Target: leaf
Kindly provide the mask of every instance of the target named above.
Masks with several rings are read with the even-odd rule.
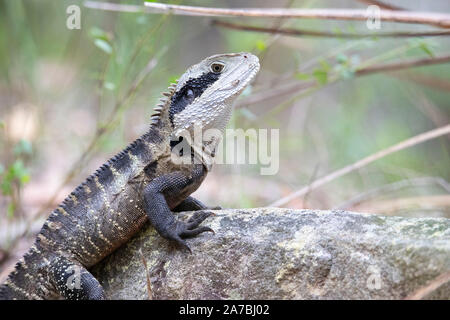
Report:
[[[106,41],[102,39],[95,39],[94,44],[103,51],[109,55],[113,52],[111,45]]]
[[[344,64],[348,62],[348,57],[344,54],[341,53],[336,56],[336,61],[340,64]]]
[[[434,57],[435,55],[433,49],[426,43],[424,42],[420,44],[419,48],[431,57]]]
[[[179,76],[174,76],[176,75],[169,77],[168,83],[169,85],[176,82],[179,78]]]
[[[322,70],[327,72],[331,69],[331,65],[325,60],[320,60],[319,62],[321,66]]]
[[[354,71],[349,68],[345,68],[343,69],[342,69],[340,73],[341,77],[345,79],[349,79],[354,77]]]
[[[313,73],[313,75],[317,80],[319,84],[323,85],[327,83],[328,81],[328,72],[324,70],[320,69],[315,69]]]
[[[2,191],[2,194],[5,195],[10,195],[12,191],[12,188],[11,181],[10,181],[5,177],[0,186]]]
[[[16,207],[14,203],[12,202],[11,201],[8,205],[7,210],[7,216],[8,218],[12,218],[14,215],[14,214]]]
[[[102,39],[106,41],[110,41],[110,37],[107,32],[97,27],[92,27],[89,32],[89,36],[93,39]]]
[[[10,184],[15,180],[19,182],[21,186],[22,185],[28,182],[29,182],[30,178],[28,170],[25,167],[22,161],[23,160],[16,160],[13,164],[9,169],[9,172],[7,173],[7,177],[10,183]]]
[[[114,83],[110,82],[108,82],[108,81],[104,83],[105,90],[106,89],[112,91],[114,91],[116,89],[116,85]]]
[[[295,77],[300,80],[307,80],[311,78],[311,75],[304,73],[299,72],[295,74]]]
[[[32,153],[32,146],[30,142],[26,140],[22,139],[15,145],[15,146],[13,151],[16,156],[21,155],[31,155]]]
[[[260,51],[265,51],[267,47],[266,43],[262,40],[257,40],[256,43],[256,48]]]
[[[429,39],[425,40],[426,39],[421,39],[413,38],[415,39],[411,39],[408,41],[411,48],[417,48],[421,50],[431,57],[435,57],[435,50],[434,48],[438,46],[437,43]]]

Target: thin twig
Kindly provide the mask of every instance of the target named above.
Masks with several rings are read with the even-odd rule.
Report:
[[[446,92],[450,92],[450,81],[442,77],[431,76],[426,74],[407,72],[409,73],[402,73],[400,74],[394,73],[390,76],[392,76],[399,79],[416,83],[423,86],[427,86],[434,89],[441,90]]]
[[[395,71],[416,67],[435,64],[441,64],[450,62],[450,55],[445,56],[430,58],[410,59],[406,61],[382,64],[364,67],[356,70],[354,74],[356,76],[363,76],[376,73]],[[317,80],[312,80],[305,82],[300,82],[296,81],[285,85],[273,88],[240,100],[236,105],[236,108],[238,108],[263,102],[269,99],[285,95],[296,93],[301,90],[309,89],[318,85]],[[335,79],[339,81],[339,78]]]
[[[318,19],[337,20],[351,20],[364,21],[371,17],[369,13],[365,10],[357,9],[304,9],[282,8],[244,8],[236,9],[220,8],[200,7],[166,4],[149,2],[145,2],[146,7],[153,10],[157,13],[163,12],[178,15],[190,15],[215,16],[240,17],[250,17],[273,18],[281,17],[290,18]],[[446,14],[429,12],[416,12],[385,10],[380,10],[379,15],[380,21],[384,21],[404,23],[431,24],[430,23],[439,25],[441,27],[450,28],[450,15]]]
[[[443,285],[449,282],[450,282],[450,271],[449,271],[440,275],[431,281],[431,282],[424,286],[416,290],[416,291],[404,298],[404,300],[418,300],[422,299]]]
[[[148,300],[153,300],[153,296],[151,286],[151,280],[147,264],[147,262],[143,254],[141,249],[139,249],[139,253],[141,258],[141,260],[144,266],[145,270],[147,285]]]
[[[108,11],[119,12],[140,13],[145,12],[146,10],[145,6],[136,5],[120,4],[104,2],[90,1],[86,1],[83,3],[84,7],[88,8]]]
[[[411,59],[400,62],[389,63],[365,67],[356,71],[355,74],[360,76],[373,73],[390,71],[394,71],[408,68],[413,67],[424,66],[434,64],[439,64],[446,63],[450,62],[450,55],[445,56],[431,58]]]
[[[426,37],[446,36],[450,35],[450,30],[415,32],[396,32],[374,33],[351,33],[331,32],[310,30],[289,28],[269,28],[245,25],[216,20],[212,20],[211,24],[229,29],[240,30],[254,32],[259,32],[292,36],[299,36],[333,38],[341,38],[356,39],[372,37],[387,38],[393,38]]]
[[[415,178],[407,179],[384,185],[375,188],[355,196],[341,204],[333,208],[334,209],[345,210],[360,204],[381,194],[391,193],[400,189],[408,187],[414,187],[435,184],[440,186],[450,194],[450,184],[444,179],[440,177],[421,177],[419,178]]]
[[[450,133],[450,124],[421,134],[420,134],[399,143],[388,148],[382,150],[351,164],[333,172],[315,181],[309,185],[301,189],[294,192],[287,196],[272,203],[267,206],[274,207],[278,207],[289,203],[290,201],[324,185],[353,171],[361,168],[375,161],[391,154],[443,135]]]
[[[67,174],[55,193],[49,198],[35,215],[35,217],[41,216],[43,214],[47,213],[47,209],[53,205],[61,189],[70,182],[77,173],[89,155],[95,148],[100,138],[102,138],[107,132],[106,128],[113,123],[117,114],[120,109],[132,95],[133,95],[140,85],[155,67],[157,63],[156,58],[152,58],[134,81],[122,99],[118,100],[115,104],[112,111],[103,126],[99,127],[90,141],[87,147],[83,153],[72,166],[71,170]]]
[[[399,212],[420,210],[421,214],[425,214],[426,211],[441,211],[439,210],[447,211],[447,208],[450,208],[450,195],[446,194],[445,195],[439,194],[440,195],[424,196],[418,196],[401,198],[397,198],[386,200],[378,200],[370,201],[366,203],[354,206],[352,209],[358,212],[365,212],[386,215],[399,215]]]

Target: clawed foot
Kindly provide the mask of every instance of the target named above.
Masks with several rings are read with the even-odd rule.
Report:
[[[184,239],[187,238],[194,237],[201,233],[206,232],[210,232],[214,233],[213,229],[205,226],[199,226],[206,218],[215,214],[209,211],[202,211],[198,210],[188,220],[187,222],[180,221],[176,221],[174,227],[167,230],[167,234],[166,238],[176,241],[180,245],[185,248],[192,254],[192,251]]]

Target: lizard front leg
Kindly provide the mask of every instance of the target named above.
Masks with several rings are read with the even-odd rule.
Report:
[[[176,207],[172,210],[175,212],[191,211],[206,210],[219,210],[223,208],[219,206],[213,207],[208,207],[199,200],[191,196],[189,196]]]
[[[158,177],[150,182],[144,190],[144,208],[151,223],[162,237],[174,241],[191,252],[191,250],[183,238],[193,237],[206,231],[213,232],[211,228],[203,226],[199,227],[200,223],[213,213],[210,212],[199,212],[193,215],[193,217],[186,222],[180,221],[176,219],[173,213],[170,209],[166,199],[173,199],[178,195],[196,179],[195,172],[192,177],[187,176],[183,173],[178,171]]]

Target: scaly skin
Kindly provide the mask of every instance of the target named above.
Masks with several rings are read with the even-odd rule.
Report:
[[[170,87],[152,119],[152,124],[147,132],[106,163],[70,194],[51,214],[44,224],[34,244],[16,265],[15,269],[0,288],[0,299],[104,299],[104,291],[96,279],[87,270],[125,243],[149,220],[162,237],[173,241],[190,250],[184,239],[212,229],[198,225],[210,214],[202,203],[189,196],[200,186],[210,168],[210,162],[178,164],[172,160],[172,151],[176,145],[172,140],[177,140],[183,129],[193,134],[194,126],[201,125],[203,129],[217,129],[223,131],[231,114],[233,102],[259,70],[258,58],[248,53],[214,55],[189,68],[176,84]],[[198,210],[187,223],[175,220],[173,211]],[[214,150],[218,140],[202,142],[204,150]],[[198,158],[200,152],[191,150],[191,159]]]

